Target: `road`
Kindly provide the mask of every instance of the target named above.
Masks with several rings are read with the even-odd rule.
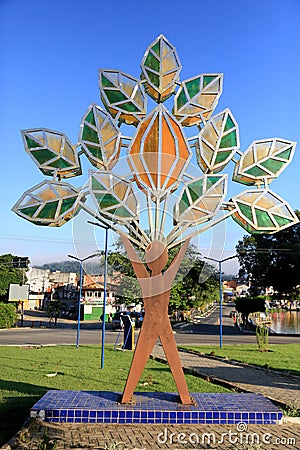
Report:
[[[76,343],[77,326],[76,322],[59,319],[57,328],[49,328],[48,323],[48,319],[42,316],[44,328],[26,326],[8,330],[0,330],[0,345],[71,345]],[[219,307],[207,318],[203,318],[199,324],[181,323],[175,325],[174,330],[175,338],[178,345],[188,344],[203,345],[219,345]],[[256,339],[253,333],[240,332],[233,326],[233,322],[228,313],[233,309],[233,305],[224,305],[223,310],[223,345],[230,344],[256,343]],[[101,328],[102,324],[99,322],[82,322],[80,330],[80,344],[84,345],[101,343]],[[270,337],[270,344],[276,343],[280,344],[287,343],[300,343],[300,336],[291,336],[275,335]],[[122,343],[122,334],[117,331],[113,331],[107,328],[105,336],[105,343],[110,344],[115,344],[119,336],[119,343]],[[32,324],[30,314],[32,314],[32,319],[37,319],[34,313],[28,312],[26,325]],[[134,331],[137,339],[139,330]],[[35,325],[40,323],[36,320]]]

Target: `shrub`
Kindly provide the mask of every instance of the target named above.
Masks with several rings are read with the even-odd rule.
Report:
[[[265,307],[265,299],[262,295],[257,297],[253,297],[237,298],[235,301],[235,305],[236,309],[240,314],[241,312],[244,327],[246,328],[248,324],[248,318],[249,314],[257,312],[264,312],[266,308]]]
[[[11,304],[0,302],[0,328],[9,328],[15,325],[17,318],[16,309],[14,304]]]
[[[259,351],[263,352],[267,352],[268,350],[269,334],[268,327],[264,324],[260,324],[262,325],[257,325],[256,330],[256,338],[259,350]]]

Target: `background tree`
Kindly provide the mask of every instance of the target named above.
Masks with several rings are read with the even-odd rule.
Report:
[[[15,325],[17,318],[16,309],[14,304],[12,304],[0,302],[0,328],[9,328]]]
[[[242,316],[242,320],[244,328],[247,328],[249,315],[252,313],[260,312],[264,312],[266,308],[265,307],[265,298],[263,297],[240,297],[235,300],[235,305],[236,309]]]
[[[296,286],[300,284],[300,225],[299,223],[274,234],[262,234],[247,236],[237,243],[236,250],[238,255],[241,268],[240,275],[246,274],[251,282],[251,289],[252,293],[256,294],[267,287],[273,286],[274,290],[278,291],[279,295],[288,294],[296,295]],[[296,211],[297,216],[300,218],[300,212]]]
[[[49,302],[48,302],[47,306],[47,310],[48,318],[49,316],[51,321],[52,317],[54,319],[54,323],[55,325],[57,324],[57,320],[60,315],[62,312],[66,312],[67,308],[67,307],[66,303],[62,302],[61,301],[60,299],[56,299]]]
[[[12,284],[20,284],[26,281],[25,272],[21,269],[13,267],[12,262],[14,255],[9,254],[5,254],[0,256],[0,299],[4,301],[8,299],[9,285]]]
[[[58,262],[49,262],[41,265],[37,265],[33,266],[33,267],[45,270],[49,270],[52,272],[58,271],[63,272],[70,272],[75,273],[79,275],[80,269],[80,263],[76,261],[60,261]],[[85,272],[91,274],[103,274],[104,270],[104,257],[102,260],[90,261],[84,261],[83,266]]]
[[[125,250],[120,243],[116,244],[118,251],[110,253],[108,256],[108,261],[109,269],[118,273],[113,276],[113,278],[115,285],[115,292],[118,299],[118,303],[126,303],[124,304],[138,303],[142,297],[140,287],[136,277],[129,259],[125,255]]]
[[[182,262],[180,269],[176,277],[171,291],[170,306],[170,310],[182,310],[186,311],[195,308],[205,308],[205,305],[218,299],[218,281],[215,269],[202,261],[200,254],[196,248],[191,245],[188,249],[185,257]],[[131,303],[139,303],[142,299],[141,290],[130,262],[125,254],[125,250],[120,241],[117,245],[117,251],[110,254],[108,258],[109,267],[122,274],[122,277],[116,274],[116,293],[122,303],[130,304]],[[169,253],[169,259],[171,262],[178,250],[172,249]],[[209,270],[210,277],[203,277],[204,269]],[[201,282],[201,276],[206,281]]]

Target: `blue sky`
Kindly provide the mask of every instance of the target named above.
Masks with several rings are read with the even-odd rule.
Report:
[[[91,101],[100,104],[98,85],[98,68],[119,69],[138,78],[140,74],[140,63],[147,46],[162,32],[176,48],[182,65],[181,80],[203,73],[224,72],[223,93],[215,112],[230,108],[239,125],[241,149],[245,150],[253,140],[274,137],[280,137],[300,142],[300,103],[299,84],[300,62],[300,2],[296,0],[217,0],[213,1],[191,0],[187,2],[153,0],[149,2],[118,0],[111,2],[96,0],[77,2],[70,0],[1,0],[0,6],[1,70],[0,76],[1,114],[1,181],[0,254],[9,252],[22,256],[29,256],[33,263],[65,259],[68,253],[78,253],[81,258],[88,255],[98,246],[103,246],[103,233],[86,225],[86,217],[78,218],[74,225],[70,222],[60,228],[38,227],[23,220],[11,212],[11,208],[24,191],[34,186],[45,178],[24,151],[20,131],[27,128],[44,127],[65,132],[73,143],[77,143],[80,121]],[[230,219],[226,225],[196,242],[204,254],[211,248],[211,255],[226,257],[233,254],[236,243],[245,233]],[[270,187],[294,207],[300,209],[299,190],[300,148],[298,144],[293,162]],[[84,162],[85,180],[90,166]],[[238,193],[245,188],[238,184],[235,188]],[[227,270],[236,270],[234,262]],[[78,240],[74,249],[73,236]],[[233,172],[230,165],[227,172]]]

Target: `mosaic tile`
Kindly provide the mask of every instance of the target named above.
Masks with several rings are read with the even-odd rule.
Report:
[[[118,403],[121,397],[120,393],[105,391],[63,391],[53,390],[46,393],[31,409],[31,417],[44,417],[47,422],[94,423],[150,423],[235,424],[242,421],[248,424],[275,424],[280,422],[282,418],[282,413],[275,405],[261,395],[257,394],[225,394],[195,393],[191,394],[197,405],[183,405],[178,402],[178,393],[135,393],[135,406]]]

